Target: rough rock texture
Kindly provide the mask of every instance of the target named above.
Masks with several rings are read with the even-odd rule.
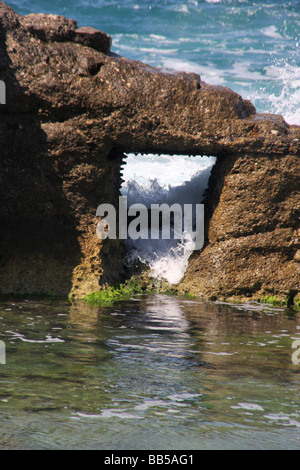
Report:
[[[289,295],[293,297],[299,290],[299,263],[300,259],[299,242],[300,238],[299,221],[300,208],[299,191],[299,158],[295,155],[270,156],[261,154],[255,155],[250,154],[239,157],[232,156],[218,163],[213,171],[207,196],[207,207],[213,212],[209,222],[207,238],[209,242],[200,255],[194,252],[185,276],[180,285],[180,289],[205,297],[230,298],[271,295],[275,294],[280,298],[285,298]],[[221,194],[217,197],[218,183]]]
[[[228,88],[211,86],[201,81],[199,75],[183,73],[171,74],[108,52],[112,41],[106,34],[91,28],[77,28],[76,22],[59,16],[38,14],[22,17],[0,1],[0,79],[5,82],[7,91],[6,105],[0,105],[0,199],[0,293],[46,293],[82,295],[98,288],[102,283],[120,281],[124,275],[124,246],[118,241],[100,241],[95,234],[97,206],[104,202],[116,204],[120,185],[120,165],[126,152],[153,152],[216,155],[218,159],[212,175],[206,201],[207,245],[201,253],[194,253],[180,289],[205,296],[222,296],[243,295],[265,291],[283,294],[299,290],[299,165],[300,129],[296,126],[289,126],[281,116],[257,114],[253,105]]]

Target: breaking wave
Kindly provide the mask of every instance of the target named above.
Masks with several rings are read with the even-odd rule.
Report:
[[[182,155],[146,155],[148,156],[130,154],[126,160],[126,164],[123,171],[124,182],[121,189],[122,195],[128,197],[128,206],[138,202],[150,208],[151,204],[159,204],[166,203],[170,206],[177,203],[183,207],[184,204],[198,204],[202,203],[205,190],[207,186],[212,167],[216,161],[215,157],[190,157]],[[137,259],[149,266],[153,277],[166,280],[171,284],[177,284],[183,276],[186,270],[189,258],[195,247],[195,243],[190,234],[183,233],[181,239],[177,240],[172,237],[168,240],[161,239],[157,240],[146,239],[127,240],[128,256],[128,262],[130,263]]]

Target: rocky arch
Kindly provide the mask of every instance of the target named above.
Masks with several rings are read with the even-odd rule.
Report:
[[[102,282],[116,282],[122,278],[124,248],[119,241],[104,245],[95,236],[97,206],[103,202],[116,203],[119,194],[121,152],[150,152],[216,155],[218,159],[210,180],[207,198],[208,242],[202,253],[194,253],[187,272],[178,288],[206,297],[239,297],[255,293],[272,292],[282,295],[299,290],[299,170],[300,128],[287,124],[281,116],[256,113],[254,106],[228,88],[212,86],[203,82],[199,75],[183,73],[172,74],[110,53],[111,39],[105,33],[89,28],[77,28],[76,22],[59,16],[38,14],[22,17],[0,1],[0,78],[7,86],[7,104],[1,105],[0,142],[2,152],[0,166],[1,190],[1,250],[0,293],[51,293],[66,295],[71,292],[79,297],[98,288]]]

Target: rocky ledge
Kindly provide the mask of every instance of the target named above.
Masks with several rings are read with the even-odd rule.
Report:
[[[0,1],[0,78],[6,85],[6,104],[0,104],[0,131],[1,149],[0,172],[0,290],[1,294],[48,293],[59,295],[74,294],[79,297],[97,289],[104,283],[120,282],[124,277],[124,247],[121,242],[109,240],[102,242],[96,237],[96,207],[103,202],[116,204],[120,186],[120,166],[127,152],[212,155],[217,157],[206,196],[206,243],[202,252],[193,252],[186,275],[178,287],[182,291],[209,298],[226,298],[270,294],[294,297],[299,290],[299,208],[299,167],[300,127],[288,125],[280,115],[257,114],[253,105],[229,89],[205,84],[197,74],[170,73],[110,53],[111,37],[92,28],[78,28],[75,21],[54,15],[34,14],[22,17]]]

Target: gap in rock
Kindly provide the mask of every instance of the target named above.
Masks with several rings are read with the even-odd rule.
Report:
[[[199,156],[156,154],[137,154],[129,153],[124,155],[121,170],[123,182],[120,189],[122,196],[127,196],[128,208],[133,204],[142,204],[150,210],[151,204],[180,204],[183,214],[183,204],[190,204],[194,205],[203,203],[205,190],[207,189],[212,169],[216,161],[216,157],[210,156]],[[136,261],[148,265],[153,277],[166,280],[169,284],[177,284],[183,276],[188,266],[188,260],[194,249],[194,242],[190,236],[183,235],[180,240],[172,238],[168,240],[161,239],[155,240],[151,239],[149,231],[149,239],[126,240],[127,256],[127,265],[133,265]]]

